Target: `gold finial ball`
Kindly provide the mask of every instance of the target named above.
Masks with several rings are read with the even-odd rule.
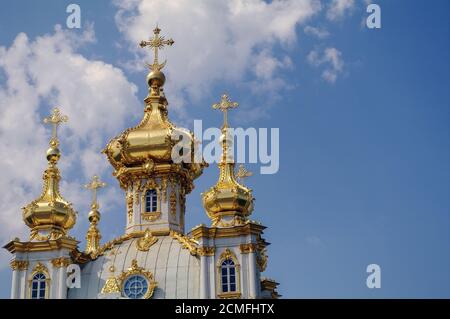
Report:
[[[59,149],[51,147],[47,150],[47,154],[46,157],[48,161],[52,163],[56,163],[60,158],[61,154]]]
[[[158,70],[153,70],[155,71],[151,71],[147,76],[147,82],[150,88],[155,86],[158,87],[162,87],[164,84],[166,79],[164,73]]]
[[[94,222],[94,223],[99,221],[100,220],[100,216],[101,216],[99,211],[95,209],[94,209],[90,211],[88,215],[88,219],[91,223]]]

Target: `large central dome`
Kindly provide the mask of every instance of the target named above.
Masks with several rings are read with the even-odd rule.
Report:
[[[193,133],[186,129],[175,126],[168,118],[168,103],[163,91],[165,76],[160,70],[154,70],[147,75],[147,82],[149,86],[149,93],[145,100],[144,115],[139,124],[134,127],[127,129],[109,142],[103,151],[107,156],[110,163],[116,169],[115,174],[123,186],[130,175],[139,176],[154,173],[171,171],[175,170],[185,176],[189,184],[202,173],[203,167],[207,166],[206,162],[195,163],[194,158],[195,149],[194,148],[195,142]],[[181,148],[177,144],[182,138],[182,153],[179,152]]]

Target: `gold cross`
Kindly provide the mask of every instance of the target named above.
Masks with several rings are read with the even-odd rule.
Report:
[[[237,102],[231,102],[227,94],[223,94],[221,98],[221,101],[218,103],[213,104],[212,107],[213,109],[217,109],[221,110],[224,114],[224,127],[226,127],[228,126],[227,119],[227,113],[228,109],[235,108],[239,105]]]
[[[154,50],[154,61],[152,65],[148,64],[147,64],[149,68],[153,71],[159,71],[165,66],[166,62],[159,64],[158,57],[158,51],[159,49],[163,49],[165,45],[173,46],[174,42],[172,39],[165,40],[164,37],[160,36],[159,34],[161,30],[156,25],[156,27],[153,31],[154,35],[153,38],[147,41],[141,41],[139,45],[143,48],[147,46],[148,46]]]
[[[66,115],[62,115],[59,109],[60,108],[55,107],[52,112],[50,116],[44,118],[43,121],[45,124],[49,124],[52,125],[52,137],[49,144],[53,147],[58,147],[59,143],[57,136],[57,129],[60,124],[68,121],[68,117]]]
[[[250,171],[246,170],[242,163],[241,165],[240,163],[238,170],[236,174],[237,179],[243,183],[243,179],[244,179],[253,175],[254,174]]]
[[[94,175],[90,183],[89,183],[83,186],[87,189],[93,190],[92,191],[92,206],[95,206],[95,208],[98,208],[97,199],[97,190],[98,188],[102,188],[106,186],[106,183],[102,182],[97,175]]]

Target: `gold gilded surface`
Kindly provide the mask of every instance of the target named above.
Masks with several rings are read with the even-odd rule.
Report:
[[[10,266],[12,270],[16,270],[23,271],[28,269],[29,263],[28,261],[14,260],[12,262],[11,260]]]
[[[71,259],[66,257],[60,257],[51,260],[52,265],[56,268],[66,267],[71,264]]]
[[[102,294],[119,293],[121,292],[120,287],[120,283],[116,277],[114,275],[115,267],[113,266],[111,266],[109,270],[110,270],[111,274],[106,281],[104,285],[101,290],[101,292]]]
[[[160,28],[155,28],[154,37],[148,41],[141,41],[142,48],[148,46],[154,50],[155,57],[153,64],[148,66],[152,69],[147,78],[149,89],[149,94],[145,100],[144,115],[139,124],[126,130],[109,142],[103,151],[114,168],[114,175],[119,181],[121,187],[126,190],[133,180],[148,178],[155,176],[166,177],[170,174],[175,174],[178,181],[185,188],[187,194],[194,188],[193,180],[202,174],[203,168],[208,165],[204,162],[195,164],[194,157],[194,138],[193,133],[185,129],[176,127],[168,118],[168,104],[162,86],[164,85],[165,77],[161,70],[165,63],[159,65],[158,58],[158,51],[167,45],[173,45],[173,39],[165,40],[160,34]],[[183,135],[191,146],[192,160],[181,163],[174,163],[172,156],[172,150],[179,139]],[[166,201],[165,186],[164,184],[163,200]]]
[[[151,231],[148,229],[146,229],[146,230],[143,237],[139,238],[136,242],[136,246],[139,251],[148,251],[152,245],[156,243],[158,240],[158,238],[157,237],[152,235]]]
[[[253,198],[251,189],[244,186],[237,182],[235,174],[235,165],[231,150],[232,148],[232,138],[228,132],[228,128],[227,111],[238,106],[237,102],[232,102],[227,95],[224,94],[219,103],[213,104],[213,108],[222,111],[224,115],[224,120],[221,139],[222,145],[222,153],[221,160],[219,164],[219,178],[216,184],[207,191],[202,194],[203,205],[208,215],[212,221],[213,226],[228,227],[235,226],[243,223],[251,213],[253,209]],[[226,221],[221,220],[228,216],[237,218],[230,218]]]
[[[61,114],[58,108],[55,108],[50,116],[44,119],[44,122],[52,125],[52,136],[49,143],[50,147],[47,153],[48,166],[43,175],[43,190],[39,197],[23,208],[23,219],[26,225],[31,228],[30,236],[30,240],[36,240],[40,241],[56,239],[66,235],[68,230],[72,228],[76,221],[76,212],[73,208],[71,203],[67,201],[60,195],[59,184],[61,178],[57,163],[60,157],[60,152],[58,148],[59,142],[57,136],[57,129],[60,124],[68,121],[67,116]]]
[[[187,236],[180,233],[174,231],[170,231],[170,236],[171,236],[179,241],[183,248],[187,249],[190,251],[191,255],[195,255],[194,256],[198,254],[198,242],[195,240]]]
[[[97,193],[98,189],[106,187],[106,183],[102,182],[97,175],[94,175],[92,179],[88,184],[84,185],[85,188],[92,191],[92,197],[91,210],[88,215],[90,225],[86,235],[86,245],[85,254],[96,254],[100,246],[101,234],[97,226],[97,225],[100,220],[101,215],[98,210],[100,206],[97,201]]]
[[[171,46],[175,43],[173,39],[167,39],[167,40],[162,36],[160,36],[160,31],[162,30],[157,27],[153,30],[154,36],[150,40],[146,41],[141,41],[139,45],[143,48],[148,46],[149,47],[153,49],[154,55],[154,60],[153,64],[147,64],[149,68],[153,71],[159,71],[165,66],[166,62],[166,61],[161,64],[159,64],[158,56],[158,52],[159,50],[164,48],[166,45]]]

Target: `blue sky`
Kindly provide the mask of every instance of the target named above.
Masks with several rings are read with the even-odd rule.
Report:
[[[192,119],[202,119],[204,127],[220,125],[221,115],[209,107],[226,91],[242,105],[230,114],[230,121],[242,127],[280,128],[280,171],[273,175],[259,175],[259,165],[247,165],[255,174],[246,182],[254,191],[256,206],[252,218],[268,226],[264,237],[270,242],[268,267],[265,275],[280,282],[279,292],[286,298],[315,298],[450,297],[450,127],[449,1],[375,1],[382,9],[382,29],[369,31],[362,23],[367,15],[364,1],[341,1],[349,5],[346,10],[331,15],[332,1],[290,1],[280,7],[265,7],[263,2],[253,0],[246,3],[255,5],[251,20],[219,14],[212,25],[208,19],[192,19],[189,11],[180,20],[176,8],[165,8],[161,1],[147,1],[158,10],[147,17],[145,6],[128,9],[107,1],[79,1],[83,28],[69,31],[65,26],[67,1],[16,1],[3,4],[0,16],[0,131],[2,166],[6,168],[0,187],[4,197],[0,230],[3,243],[17,235],[25,238],[27,231],[22,221],[20,208],[39,194],[49,130],[42,127],[38,120],[57,102],[72,120],[61,131],[63,158],[60,163],[63,177],[62,193],[79,210],[79,221],[71,233],[82,241],[79,247],[84,248],[89,196],[81,187],[95,169],[109,183],[108,190],[100,194],[102,216],[101,229],[105,241],[122,233],[125,220],[124,197],[105,158],[96,155],[111,137],[135,123],[142,115],[142,101],[146,94],[145,72],[141,65],[150,58],[133,47],[144,29],[158,22],[166,35],[175,39],[175,45],[162,53],[168,59],[166,88],[171,118],[182,125],[192,126]],[[200,194],[216,182],[218,170],[213,163],[200,178],[187,201],[187,229],[209,221],[201,205]],[[0,254],[0,297],[9,297],[10,281],[7,252]],[[380,264],[382,273],[382,289],[367,289],[366,284],[366,266],[372,263]],[[99,73],[98,80],[79,82],[80,66]],[[197,10],[214,17],[214,5],[200,4]],[[320,37],[304,31],[307,26],[329,33]],[[326,69],[336,75],[334,81],[322,76]],[[52,60],[46,60],[46,46],[52,46]],[[323,55],[331,48],[335,50],[334,60]],[[90,85],[96,88],[90,92],[82,89]],[[73,91],[71,83],[81,89]]]

